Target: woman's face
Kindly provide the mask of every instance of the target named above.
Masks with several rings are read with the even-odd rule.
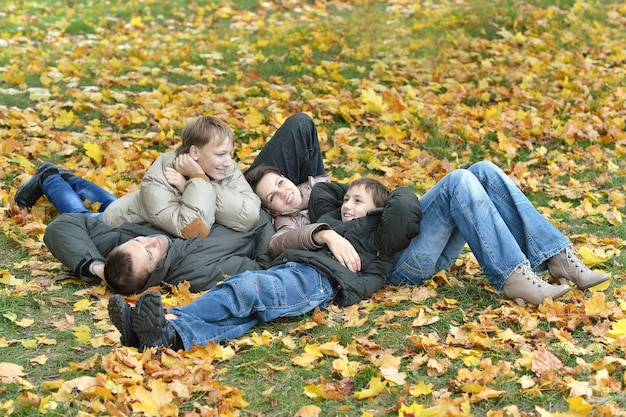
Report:
[[[272,173],[266,173],[258,183],[255,192],[259,197],[263,206],[272,213],[276,213],[287,212],[301,207],[302,203],[302,194],[295,184],[285,177]]]
[[[193,145],[190,150],[190,155],[200,166],[206,174],[208,176],[212,179],[217,181],[222,180],[225,176],[232,163],[232,158],[231,156],[234,148],[233,143],[229,140],[225,139],[220,142],[215,141],[200,147]]]

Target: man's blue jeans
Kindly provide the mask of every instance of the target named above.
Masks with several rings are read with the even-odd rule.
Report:
[[[81,178],[73,175],[65,179],[57,174],[46,177],[42,184],[42,191],[49,201],[53,204],[60,214],[67,213],[81,213],[98,218],[102,217],[102,213],[116,198],[112,194],[95,184]],[[84,199],[93,203],[101,203],[98,213],[88,210],[84,203]]]
[[[281,317],[295,317],[311,312],[316,307],[325,308],[332,300],[334,291],[329,279],[321,274],[314,268],[304,264],[291,262],[266,270],[244,272],[227,279],[210,290],[200,298],[185,306],[169,310],[180,317],[169,321],[178,333],[186,350],[195,345],[204,346],[210,341],[218,342],[237,338],[256,325]]]
[[[499,291],[506,280],[518,266],[528,261],[536,272],[546,270],[545,261],[571,245],[570,241],[564,236],[542,215],[535,208],[527,198],[503,171],[491,162],[483,161],[464,169],[455,170],[444,177],[420,199],[422,211],[419,235],[414,238],[406,249],[396,255],[388,283],[395,285],[418,284],[440,271],[451,267],[467,243],[474,254],[490,283]]]

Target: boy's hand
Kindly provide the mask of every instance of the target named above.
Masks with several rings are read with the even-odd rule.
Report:
[[[203,170],[199,164],[187,153],[177,156],[173,162],[174,169],[184,176],[189,177],[195,174],[201,175],[205,174]]]
[[[168,183],[178,189],[181,194],[183,193],[185,186],[186,182],[186,178],[181,174],[173,168],[169,167],[165,167],[164,175]]]
[[[313,239],[319,244],[325,244],[339,263],[344,266],[352,272],[357,272],[361,270],[361,262],[360,257],[351,243],[333,230],[322,230],[313,234]]]

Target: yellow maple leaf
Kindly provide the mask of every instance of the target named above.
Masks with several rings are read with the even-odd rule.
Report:
[[[15,324],[19,326],[24,328],[29,327],[34,323],[34,319],[30,318],[24,318],[20,320],[15,322]]]
[[[386,385],[386,381],[382,381],[380,377],[372,377],[369,383],[369,387],[360,391],[354,393],[354,397],[358,399],[365,399],[374,397],[378,395],[382,392]]]
[[[376,114],[379,114],[383,112],[383,100],[382,96],[372,89],[368,87],[368,89],[362,91],[360,99],[363,101],[365,111]]]
[[[92,303],[87,299],[83,299],[74,304],[74,306],[73,311],[76,312],[87,311]]]
[[[264,117],[262,113],[257,109],[253,107],[249,107],[248,109],[248,113],[244,118],[249,128],[256,128],[260,126],[264,121]]]
[[[91,338],[91,330],[88,326],[84,325],[80,325],[82,326],[73,327],[72,330],[73,331],[76,338],[79,343],[87,344]]]
[[[586,245],[579,248],[578,251],[581,260],[588,266],[595,266],[604,263],[608,259],[607,255],[594,250]]]
[[[102,152],[98,144],[93,142],[88,142],[84,144],[84,146],[86,155],[92,159],[98,164],[102,162],[103,157]]]
[[[614,337],[626,336],[626,319],[621,319],[617,321],[612,323],[612,328],[608,332],[609,336]]]
[[[34,365],[43,365],[47,362],[48,358],[46,355],[40,355],[36,357],[30,359],[30,362]]]
[[[409,391],[410,394],[416,397],[423,395],[428,395],[432,392],[433,384],[426,384],[422,381],[420,381],[417,385],[413,386]]]
[[[304,394],[308,397],[314,399],[323,399],[327,397],[326,393],[322,387],[321,384],[311,384],[304,387]]]
[[[150,391],[141,386],[131,386],[128,390],[130,394],[137,401],[132,403],[132,408],[134,412],[142,412],[144,415],[157,417],[165,415],[170,415],[172,405],[175,407],[171,402],[173,398],[172,394],[168,389],[167,385],[161,379],[150,379],[148,384]]]
[[[138,15],[131,17],[130,25],[134,27],[141,28],[142,28],[145,26],[142,20],[141,16],[136,16]]]
[[[570,407],[568,411],[580,416],[589,415],[591,410],[593,409],[593,406],[585,402],[583,398],[576,396],[578,397],[567,398],[566,400]]]
[[[72,111],[61,110],[57,118],[55,118],[53,123],[55,128],[60,129],[66,128],[72,125],[76,117]]]
[[[292,358],[291,361],[293,364],[299,366],[303,368],[312,368],[319,359],[319,356],[314,354],[309,353],[305,353]]]

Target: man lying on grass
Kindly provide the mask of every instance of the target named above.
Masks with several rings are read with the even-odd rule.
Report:
[[[269,215],[261,210],[261,218],[249,232],[239,232],[214,223],[208,238],[183,239],[171,236],[160,230],[129,223],[115,228],[98,219],[80,214],[62,214],[47,226],[43,240],[51,252],[77,276],[83,280],[100,279],[107,283],[115,293],[128,295],[142,292],[149,288],[165,284],[176,285],[184,281],[190,282],[190,291],[197,292],[207,290],[226,277],[246,271],[267,268],[271,260],[268,250],[269,241],[274,231]]]
[[[325,246],[317,250],[303,250],[303,240],[290,240],[291,247],[275,258],[271,269],[246,272],[227,279],[188,305],[170,310],[167,315],[162,306],[161,295],[158,291],[149,291],[143,294],[133,310],[119,294],[109,300],[109,315],[121,334],[123,343],[141,349],[164,346],[176,349],[189,349],[194,345],[204,346],[210,341],[221,342],[239,337],[255,325],[281,317],[299,316],[310,312],[316,308],[324,308],[332,302],[343,307],[354,304],[371,295],[384,285],[396,252],[406,247],[419,230],[421,212],[416,194],[405,188],[399,188],[388,194],[386,187],[373,179],[358,179],[346,189],[345,185],[327,182],[315,184],[311,192],[309,206],[315,205],[318,212],[326,213],[314,224],[327,226],[320,229],[309,224],[301,225],[314,241],[316,233],[334,234],[332,247]],[[352,249],[358,255],[356,260],[352,254]],[[291,229],[298,233],[298,227]]]

